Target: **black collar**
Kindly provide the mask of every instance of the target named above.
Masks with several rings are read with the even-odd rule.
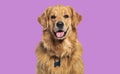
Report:
[[[54,62],[54,67],[58,67],[56,66],[60,67],[60,60]]]
[[[60,58],[61,57],[53,56],[54,60],[54,67],[60,67],[61,63]]]

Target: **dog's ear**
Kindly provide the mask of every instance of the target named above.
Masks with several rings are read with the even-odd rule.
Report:
[[[48,23],[49,15],[48,17],[51,7],[50,7],[48,8],[43,12],[41,16],[38,17],[38,22],[42,25],[44,30],[46,30],[48,27]]]
[[[70,8],[71,12],[72,25],[72,26],[76,28],[76,27],[80,22],[82,20],[82,16],[77,13],[72,7],[68,6]]]

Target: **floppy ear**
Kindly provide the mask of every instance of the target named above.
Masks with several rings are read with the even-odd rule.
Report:
[[[49,18],[48,13],[50,9],[51,8],[47,8],[45,11],[45,13],[44,11],[40,17],[38,17],[38,22],[43,26],[43,30],[46,30],[48,27],[48,20]]]
[[[76,28],[76,27],[80,22],[82,20],[82,16],[80,15],[75,11],[74,10],[72,7],[69,7],[71,11],[72,17],[71,15],[72,21],[72,26]]]

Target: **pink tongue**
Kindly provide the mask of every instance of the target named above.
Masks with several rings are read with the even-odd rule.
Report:
[[[56,35],[58,37],[63,37],[64,33],[65,32],[57,32]]]

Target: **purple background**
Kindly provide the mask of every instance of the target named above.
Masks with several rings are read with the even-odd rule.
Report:
[[[42,32],[42,28],[37,21],[37,17],[43,12],[45,8],[52,5],[61,4],[68,5],[72,6],[75,10],[83,16],[83,19],[81,23],[78,27],[79,40],[81,42],[84,49],[83,57],[85,64],[85,74],[120,74],[120,1],[118,0],[42,0],[44,1],[38,0],[0,0],[0,74],[35,74],[36,61],[35,50],[36,47],[41,38]]]

